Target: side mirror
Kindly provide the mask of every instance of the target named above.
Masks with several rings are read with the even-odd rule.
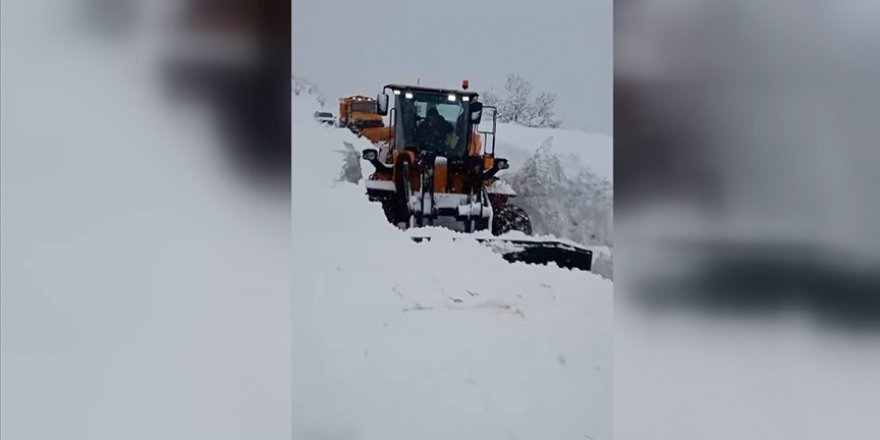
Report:
[[[378,155],[378,153],[376,149],[368,148],[369,149],[364,149],[362,152],[362,158],[367,161],[371,162],[377,159]]]
[[[362,151],[362,159],[363,159],[369,162],[375,167],[377,171],[382,172],[389,172],[393,169],[389,165],[383,164],[378,158],[378,151],[373,148],[367,148]]]
[[[497,158],[494,162],[496,168],[500,170],[504,170],[509,168],[509,164],[507,160],[508,159]]]
[[[387,94],[381,93],[377,96],[377,114],[384,116],[388,114],[389,97]]]
[[[472,124],[480,124],[482,116],[483,105],[479,102],[471,102],[470,109],[470,118]]]

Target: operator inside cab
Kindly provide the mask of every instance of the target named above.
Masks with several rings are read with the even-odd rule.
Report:
[[[438,110],[436,103],[428,103],[425,117],[418,124],[416,128],[416,136],[423,149],[435,152],[442,155],[451,156],[459,156],[463,154],[459,145],[459,137],[457,128],[442,116]]]

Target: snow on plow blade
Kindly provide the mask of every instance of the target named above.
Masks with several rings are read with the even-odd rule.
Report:
[[[591,271],[593,253],[590,249],[557,241],[538,241],[492,238],[453,238],[454,241],[463,240],[474,240],[489,247],[509,262],[521,262],[542,265],[555,264],[562,268],[586,271]],[[430,241],[432,237],[426,236],[415,236],[411,239],[417,242]]]

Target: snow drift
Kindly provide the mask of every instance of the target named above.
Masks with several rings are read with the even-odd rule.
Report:
[[[592,273],[507,262],[483,245],[450,240],[456,233],[434,227],[430,243],[416,243],[386,221],[379,204],[368,202],[363,185],[350,183],[341,172],[352,148],[356,152],[370,145],[346,131],[317,125],[310,117],[318,105],[306,95],[294,96],[292,192],[294,263],[293,430],[296,438],[446,439],[451,438],[611,438],[611,343],[612,283]]]

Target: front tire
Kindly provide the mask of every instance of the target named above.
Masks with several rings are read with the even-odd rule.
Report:
[[[396,194],[393,200],[388,202],[394,205],[393,211],[395,224],[405,224],[404,228],[411,228],[419,225],[415,215],[410,208],[409,201],[412,194],[412,188],[410,178],[410,163],[405,157],[397,165],[398,180],[396,183]]]

